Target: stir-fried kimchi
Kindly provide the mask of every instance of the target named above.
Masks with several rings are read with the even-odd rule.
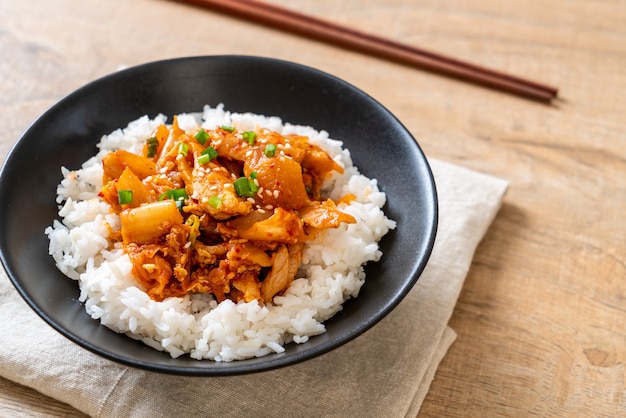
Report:
[[[152,299],[157,300],[199,292],[213,294],[219,303],[223,300],[268,302],[290,285],[299,269],[305,242],[313,238],[318,231],[337,227],[342,223],[355,223],[355,218],[337,209],[336,202],[320,197],[321,184],[335,171],[340,173],[344,170],[322,149],[308,142],[306,136],[283,135],[264,129],[243,132],[229,126],[185,131],[179,128],[176,117],[171,126],[160,125],[146,142],[140,155],[122,150],[111,152],[103,158],[103,187],[98,195],[120,216],[121,230],[114,233],[114,239],[121,242],[132,263],[134,276],[141,282]]]

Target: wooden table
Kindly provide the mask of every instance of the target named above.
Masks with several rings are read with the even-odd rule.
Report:
[[[412,131],[427,155],[507,179],[511,185],[503,207],[478,251],[450,323],[459,337],[441,364],[419,417],[564,416],[614,417],[626,415],[626,45],[626,1],[534,0],[511,2],[488,0],[270,0],[275,3],[397,40],[560,87],[561,100],[551,106],[536,103],[173,2],[164,0],[32,0],[24,1],[0,0],[0,154],[3,158],[20,134],[39,114],[73,89],[121,67],[171,57],[211,54],[244,54],[269,56],[299,62],[335,74],[371,94],[391,110]],[[0,378],[0,416],[81,416],[73,408]]]

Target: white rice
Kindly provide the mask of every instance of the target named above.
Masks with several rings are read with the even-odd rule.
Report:
[[[325,332],[323,322],[341,310],[344,300],[357,297],[365,278],[363,266],[367,262],[379,260],[382,255],[376,243],[396,224],[385,216],[382,210],[386,197],[378,188],[376,180],[361,175],[340,141],[330,139],[326,132],[282,122],[280,118],[228,112],[221,105],[215,108],[206,106],[201,113],[179,115],[178,122],[183,129],[190,129],[201,125],[209,130],[221,125],[232,125],[244,131],[262,127],[284,134],[294,133],[308,136],[311,142],[323,148],[345,169],[344,174],[334,176],[324,184],[323,191],[327,197],[337,199],[349,193],[355,195],[357,199],[339,209],[357,218],[357,224],[343,224],[339,228],[323,231],[316,240],[307,244],[298,276],[283,295],[275,297],[272,304],[260,305],[257,301],[234,303],[228,300],[218,304],[210,295],[196,294],[170,298],[160,302],[152,301],[131,273],[131,262],[118,243],[112,247],[108,239],[110,229],[120,230],[119,218],[96,196],[102,185],[102,157],[111,151],[124,149],[139,153],[144,143],[158,125],[167,122],[162,114],[151,120],[145,116],[102,138],[98,146],[100,152],[76,170],[62,169],[63,179],[57,189],[60,219],[45,230],[50,240],[49,251],[61,272],[79,282],[80,299],[89,315],[111,329],[139,340],[153,348],[168,352],[173,358],[188,353],[193,359],[210,359],[216,361],[230,361],[283,352],[286,343],[306,343],[310,337]]]

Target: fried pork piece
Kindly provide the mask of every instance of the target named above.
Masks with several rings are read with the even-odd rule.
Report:
[[[322,202],[316,201],[309,201],[305,207],[298,211],[299,216],[304,224],[317,229],[323,229],[336,228],[342,223],[355,223],[356,219],[352,216],[337,209],[336,205],[330,198]]]
[[[275,295],[288,288],[298,271],[302,258],[304,248],[304,244],[300,242],[291,246],[281,245],[274,254],[272,260],[272,268],[266,278],[262,283],[260,288],[261,296],[264,302],[270,302]]]
[[[327,153],[316,146],[308,143],[308,138],[301,136],[293,135],[283,136],[265,129],[261,130],[257,136],[253,146],[235,134],[223,130],[211,131],[215,138],[215,149],[221,157],[243,163],[243,172],[246,177],[256,172],[256,178],[260,192],[255,196],[255,200],[263,207],[280,207],[292,209],[298,209],[305,205],[309,199],[308,193],[317,196],[322,182],[335,171],[343,174],[343,168],[335,162]],[[274,145],[276,149],[272,155],[268,151],[270,145]],[[307,185],[309,190],[307,194]]]
[[[133,265],[133,273],[153,300],[159,300],[197,292],[213,294],[218,302],[225,300],[268,303],[290,285],[299,270],[305,243],[319,231],[355,221],[352,216],[339,210],[332,200],[320,200],[321,184],[334,172],[343,172],[342,168],[326,152],[308,142],[306,137],[294,135],[283,136],[268,130],[241,132],[229,127],[183,132],[175,119],[171,127],[159,126],[139,155],[117,150],[103,158],[103,187],[99,195],[120,216],[121,232],[116,234]]]
[[[294,244],[297,242],[305,240],[306,236],[302,222],[296,211],[285,209],[279,207],[272,211],[256,211],[247,216],[241,217],[218,224],[218,230],[224,237],[236,238],[254,241]]]

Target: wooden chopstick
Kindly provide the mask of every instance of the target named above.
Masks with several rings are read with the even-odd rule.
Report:
[[[559,89],[462,61],[433,52],[365,33],[330,22],[273,5],[253,0],[178,0],[184,2],[258,23],[364,53],[463,80],[520,96],[544,102],[550,102],[557,97]]]

